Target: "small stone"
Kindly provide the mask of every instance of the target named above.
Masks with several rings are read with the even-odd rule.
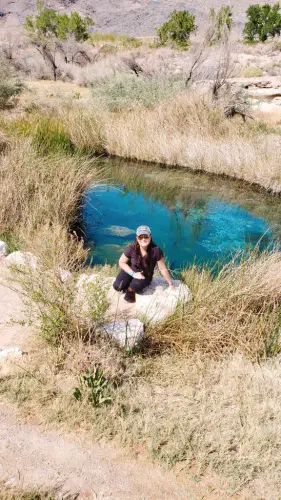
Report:
[[[103,331],[119,342],[119,344],[129,350],[136,346],[144,336],[144,325],[139,319],[133,318],[134,319],[122,320],[113,322],[107,324],[103,326]]]
[[[29,252],[26,252],[17,251],[10,253],[5,259],[5,264],[9,266],[13,265],[18,266],[29,266],[33,269],[35,270],[37,266],[37,260],[36,256]]]
[[[1,257],[6,255],[8,251],[8,247],[7,243],[1,240],[0,241],[0,257]]]
[[[71,272],[67,270],[63,269],[60,268],[59,271],[60,277],[62,282],[64,283],[69,280],[72,276]]]

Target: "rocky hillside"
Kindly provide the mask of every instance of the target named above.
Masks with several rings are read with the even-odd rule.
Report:
[[[45,4],[59,10],[65,11],[77,10],[82,14],[91,16],[96,21],[96,29],[99,31],[136,36],[154,35],[156,27],[166,20],[170,12],[174,9],[180,10],[187,9],[196,15],[197,22],[200,26],[208,17],[209,7],[219,7],[222,5],[227,5],[233,6],[234,16],[234,22],[239,29],[245,21],[245,10],[249,4],[260,3],[259,0],[236,0],[236,2],[229,0],[117,0],[46,0]],[[0,0],[0,11],[3,15],[0,18],[0,30],[4,33],[17,30],[21,26],[26,15],[34,10],[38,0]],[[276,0],[268,0],[272,5]]]

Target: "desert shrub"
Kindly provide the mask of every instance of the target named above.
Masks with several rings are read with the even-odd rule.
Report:
[[[184,81],[173,78],[165,80],[157,78],[136,77],[132,75],[125,74],[113,78],[107,78],[106,80],[97,82],[92,86],[92,94],[95,100],[100,101],[112,111],[122,110],[128,108],[143,107],[148,108],[153,106],[159,102],[168,98],[184,89]]]
[[[252,67],[248,67],[244,72],[243,76],[246,77],[250,78],[253,77],[259,77],[263,76],[263,73],[261,69],[253,66]]]
[[[9,64],[7,60],[1,58],[0,61],[0,109],[2,109],[13,104],[12,98],[16,97],[23,89],[23,85],[16,76],[15,73]]]
[[[231,30],[232,26],[232,9],[228,6],[223,6],[216,11],[213,7],[210,10],[209,18],[213,24],[213,30],[214,32],[211,43],[217,43],[221,40],[228,36]]]
[[[196,31],[197,27],[195,24],[195,16],[189,13],[187,10],[179,11],[174,10],[169,16],[169,19],[161,26],[157,29],[157,33],[159,37],[160,43],[161,45],[172,44],[179,48],[187,49],[189,44],[190,35]]]
[[[79,275],[76,271],[80,263],[84,263],[85,252],[81,244],[77,244],[76,240],[70,239],[65,230],[55,227],[55,232],[60,236],[61,241],[57,243],[63,252],[60,256],[58,249],[54,249],[50,243],[43,243],[36,245],[37,257],[36,270],[30,266],[12,266],[12,282],[19,284],[26,310],[26,316],[38,331],[41,337],[50,344],[57,347],[63,345],[65,341],[78,340],[84,341],[93,338],[98,327],[102,324],[108,305],[107,296],[108,288],[102,279],[97,279],[95,283],[90,283],[83,295],[83,305],[79,299],[79,290],[76,284]],[[66,276],[61,264],[66,268],[73,270],[73,276]],[[68,259],[65,255],[65,249],[61,242],[64,241],[68,247]],[[50,237],[47,228],[40,236]],[[46,255],[48,247],[52,254]],[[84,307],[87,300],[87,308]]]

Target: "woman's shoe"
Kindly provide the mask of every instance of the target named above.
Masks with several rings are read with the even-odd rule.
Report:
[[[127,290],[124,297],[124,300],[130,303],[135,303],[136,299],[135,298],[135,293],[136,292]]]

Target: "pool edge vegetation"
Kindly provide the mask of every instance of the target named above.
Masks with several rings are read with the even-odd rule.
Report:
[[[242,492],[249,487],[253,498],[258,498],[262,483],[265,491],[280,492],[281,474],[274,464],[280,462],[280,344],[281,254],[276,251],[260,254],[254,252],[242,261],[230,263],[215,277],[206,269],[188,268],[181,274],[196,299],[163,323],[148,330],[146,341],[139,352],[127,353],[115,344],[92,332],[91,339],[77,328],[69,314],[68,289],[54,271],[62,267],[78,275],[88,253],[69,229],[77,215],[77,209],[84,191],[92,181],[101,181],[89,152],[104,152],[124,157],[182,166],[218,174],[224,174],[258,184],[276,193],[281,191],[279,164],[280,133],[266,125],[230,120],[222,116],[220,109],[202,97],[185,91],[147,107],[133,106],[113,111],[93,99],[87,106],[72,101],[51,106],[41,103],[39,109],[22,111],[21,116],[0,116],[3,146],[0,158],[0,233],[12,235],[21,248],[36,253],[45,271],[43,281],[42,272],[20,277],[31,302],[42,301],[48,309],[48,337],[38,333],[33,337],[27,372],[25,358],[18,374],[0,380],[0,393],[19,405],[26,415],[36,415],[40,422],[62,429],[79,430],[88,439],[120,437],[122,443],[132,449],[142,443],[151,457],[169,466],[182,461],[187,473],[195,469],[198,477],[210,472],[220,477],[225,493]],[[79,380],[95,362],[102,371],[111,397],[107,404],[95,404],[92,391],[101,389],[93,374],[92,386],[80,389],[81,396],[76,401],[74,393]],[[54,289],[57,295],[56,305],[50,298]]]

